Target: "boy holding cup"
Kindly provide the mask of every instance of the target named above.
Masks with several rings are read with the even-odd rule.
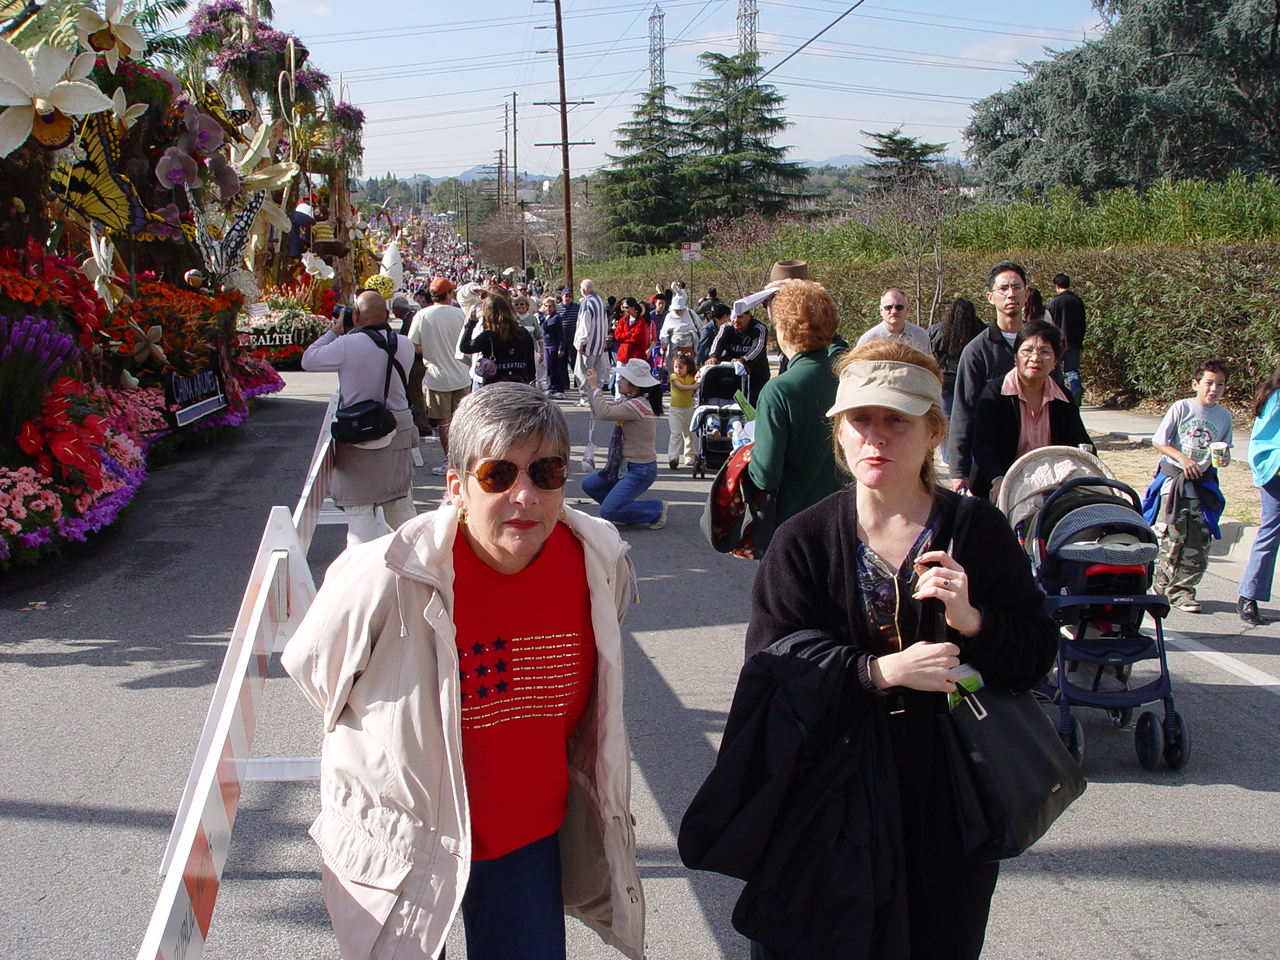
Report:
[[[1219,359],[1205,359],[1193,367],[1194,397],[1177,400],[1167,411],[1152,439],[1153,447],[1163,455],[1144,498],[1144,514],[1159,538],[1159,553],[1155,564],[1154,592],[1166,594],[1172,606],[1186,613],[1202,612],[1194,592],[1207,566],[1209,541],[1220,537],[1218,522],[1226,502],[1217,484],[1217,468],[1229,464],[1232,439],[1231,413],[1217,403],[1226,383],[1227,365]]]

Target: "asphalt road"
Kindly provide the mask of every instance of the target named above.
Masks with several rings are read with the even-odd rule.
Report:
[[[293,375],[287,395],[263,400],[243,430],[154,471],[133,510],[107,534],[62,558],[0,580],[0,685],[6,691],[0,739],[0,957],[15,960],[134,957],[159,887],[157,868],[268,507],[294,503],[332,383],[321,375]],[[1207,613],[1169,619],[1178,636],[1170,655],[1178,707],[1192,729],[1192,758],[1184,771],[1147,773],[1135,761],[1132,730],[1114,730],[1105,716],[1083,711],[1090,788],[1034,850],[1002,868],[984,956],[993,960],[1037,958],[1235,958],[1280,956],[1280,801],[1280,625],[1244,630],[1234,615],[1235,584],[1210,573],[1200,591]],[[655,490],[673,505],[667,529],[627,531],[641,582],[641,601],[625,622],[628,719],[634,754],[640,865],[649,907],[649,952],[653,958],[746,958],[747,949],[728,923],[738,884],[682,868],[673,842],[683,810],[712,762],[738,669],[754,564],[715,555],[696,528],[707,483],[663,469]],[[249,784],[244,791],[206,957],[337,959],[319,895],[318,858],[304,831],[318,808],[313,784]],[[319,720],[274,666],[258,725],[255,756],[306,756],[318,751]],[[317,579],[342,546],[340,527],[321,527],[309,557]],[[570,956],[584,959],[618,955],[571,921]],[[425,468],[417,471],[419,507],[430,507],[443,487]],[[576,438],[585,436],[585,410],[565,404]],[[441,461],[438,446],[423,445],[426,468]],[[466,956],[456,928],[448,956]]]

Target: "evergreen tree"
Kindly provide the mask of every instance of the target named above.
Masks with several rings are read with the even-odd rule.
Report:
[[[784,98],[773,85],[757,83],[762,71],[757,54],[747,53],[731,56],[708,51],[698,57],[710,76],[695,82],[679,113],[689,153],[681,171],[693,200],[688,211],[695,224],[703,224],[715,217],[738,218],[752,211],[771,217],[783,211],[796,194],[795,188],[807,178],[803,167],[785,159],[787,148],[773,145],[773,139],[790,125],[781,114]]]
[[[653,87],[642,95],[633,112],[633,119],[617,128],[617,155],[610,155],[611,165],[602,171],[599,195],[603,208],[606,229],[622,255],[635,256],[657,249],[669,248],[685,239],[685,203],[682,195],[683,181],[678,175],[681,133],[673,121],[673,110],[667,100],[671,86]]]
[[[1080,188],[1085,194],[1122,186],[1144,187],[1161,178],[1222,178],[1231,172],[1280,172],[1280,5],[1249,0],[1099,0],[1096,4],[1112,23],[1103,37],[1029,65],[1030,78],[975,104],[972,119],[964,134],[984,184],[993,192],[1043,194],[1056,184]]]
[[[913,179],[921,174],[935,170],[941,159],[941,153],[946,148],[946,143],[927,143],[915,137],[901,135],[900,125],[885,133],[860,131],[875,142],[866,149],[876,160],[868,165],[871,175],[878,178],[886,178],[894,180]]]

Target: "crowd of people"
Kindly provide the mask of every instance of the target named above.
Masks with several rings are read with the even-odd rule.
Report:
[[[669,468],[689,463],[689,414],[701,375],[727,364],[755,420],[749,479],[774,502],[776,527],[757,570],[744,654],[759,672],[743,671],[723,750],[746,729],[771,729],[799,703],[844,759],[841,776],[820,796],[804,793],[788,809],[797,824],[826,819],[838,794],[841,828],[817,841],[790,831],[805,856],[777,855],[739,901],[734,920],[758,960],[789,960],[841,949],[863,957],[974,958],[980,956],[999,864],[972,859],[961,846],[937,719],[968,672],[1017,693],[1047,675],[1058,639],[1021,546],[995,502],[1008,469],[1023,454],[1050,445],[1092,447],[1080,414],[1084,307],[1062,274],[1046,306],[1017,262],[997,262],[984,280],[994,319],[983,325],[972,302],[958,298],[930,330],[911,323],[909,297],[892,287],[880,296],[881,321],[848,346],[831,296],[800,261],[779,262],[759,291],[727,304],[711,288],[695,305],[676,283],[644,298],[603,296],[588,278],[575,291],[440,273],[412,292],[419,309],[394,301],[404,334],[392,332],[381,296],[359,292],[350,334],[336,327],[307,349],[304,368],[338,370],[342,406],[380,400],[394,415],[390,433],[335,458],[335,502],[348,512],[351,548],[334,565],[283,661],[327,723],[321,815],[312,832],[324,856],[326,901],[345,957],[440,957],[451,918],[460,911],[472,958],[564,958],[564,914],[577,916],[627,956],[642,957],[644,912],[629,805],[628,750],[621,709],[620,623],[637,584],[618,526],[664,527],[669,505],[645,495],[658,475],[658,419],[670,418]],[[1218,403],[1228,370],[1208,357],[1192,370],[1193,396],[1171,406],[1153,441],[1162,457],[1145,504],[1160,541],[1153,588],[1190,613],[1222,504],[1215,473],[1230,462],[1231,416]],[[1258,391],[1250,463],[1263,495],[1263,522],[1239,596],[1240,617],[1260,624],[1280,541],[1280,370]],[[445,456],[443,506],[415,518],[402,464],[416,426],[437,436]],[[565,408],[573,389],[589,418],[581,490],[600,505],[597,519],[565,503],[572,462]],[[764,782],[777,758],[747,752],[742,782]],[[420,392],[391,371],[419,370]],[[810,866],[819,860],[834,874],[819,884]],[[770,328],[782,362],[770,370]]]

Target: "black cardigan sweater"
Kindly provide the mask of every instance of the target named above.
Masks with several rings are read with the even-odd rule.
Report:
[[[975,496],[988,498],[994,480],[1003,476],[1016,459],[1021,426],[1018,396],[1001,394],[1003,375],[989,381],[979,397],[975,410],[970,485]],[[1049,401],[1050,444],[1072,446],[1093,444],[1076,406],[1068,400],[1055,399]]]
[[[876,691],[867,674],[867,655],[881,652],[870,636],[857,586],[856,563],[857,531],[855,485],[850,485],[780,525],[759,567],[753,588],[752,615],[745,642],[748,658],[781,638],[804,629],[821,629],[859,649],[857,668],[862,682],[848,686],[854,696],[865,697],[886,714],[893,759],[899,779],[907,871],[923,885],[943,877],[963,859],[942,742],[937,735],[937,714],[947,709],[945,695],[902,689],[885,694]],[[1029,563],[1003,515],[987,502],[975,502],[966,533],[949,551],[969,575],[970,602],[982,612],[982,627],[974,637],[963,637],[948,628],[948,638],[959,646],[961,659],[979,669],[987,684],[1001,683],[1016,691],[1028,689],[1051,667],[1057,648],[1057,630],[1044,610],[1043,593],[1031,575]],[[959,495],[939,489],[936,494],[938,522],[933,545],[950,545]],[[912,618],[920,625],[916,636],[903,638],[905,643],[934,639],[931,616]]]

